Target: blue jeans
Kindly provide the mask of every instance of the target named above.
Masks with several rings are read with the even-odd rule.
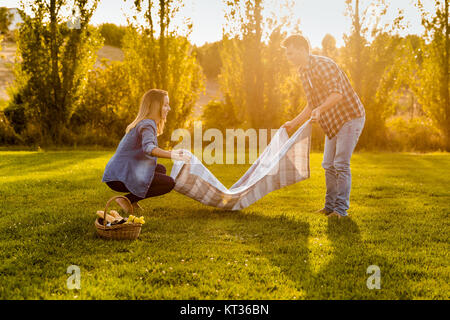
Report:
[[[325,209],[330,212],[334,211],[343,216],[347,216],[347,210],[349,209],[350,201],[351,179],[350,160],[353,152],[364,126],[365,120],[365,116],[351,120],[345,123],[336,136],[330,139],[326,136],[325,143],[324,156],[322,166],[325,170],[326,186]]]

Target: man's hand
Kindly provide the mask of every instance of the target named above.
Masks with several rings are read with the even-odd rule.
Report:
[[[285,128],[289,136],[290,135],[294,132],[296,125],[296,124],[292,119],[291,121],[287,121],[282,127],[283,128]]]
[[[314,109],[313,108],[311,115],[311,122],[319,122],[321,115],[321,109],[322,108],[318,107]]]

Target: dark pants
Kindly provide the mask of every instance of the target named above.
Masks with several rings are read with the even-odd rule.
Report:
[[[135,203],[141,200],[146,198],[158,196],[165,194],[171,191],[174,187],[175,183],[172,177],[166,175],[166,169],[162,164],[157,164],[155,170],[154,177],[146,195],[145,198],[139,197],[131,193],[127,188],[123,182],[119,181],[111,181],[105,183],[113,190],[119,192],[129,192],[124,196],[129,199],[131,203]]]

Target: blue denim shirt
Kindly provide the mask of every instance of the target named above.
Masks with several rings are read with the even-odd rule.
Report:
[[[106,165],[102,180],[102,182],[117,181],[123,182],[130,192],[136,196],[144,198],[153,179],[157,162],[157,158],[150,155],[152,150],[158,146],[157,141],[157,133],[156,122],[150,118],[142,120],[122,138],[113,156]]]

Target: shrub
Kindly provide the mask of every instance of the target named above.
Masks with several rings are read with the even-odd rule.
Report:
[[[444,150],[444,139],[440,132],[432,123],[430,119],[423,117],[412,118],[408,120],[401,117],[396,117],[387,120],[386,124],[388,131],[388,145],[391,150],[400,151],[417,151],[422,152],[433,151],[441,149]]]
[[[20,136],[16,133],[6,117],[2,111],[0,111],[0,145],[10,145],[23,144],[23,141]]]
[[[201,118],[205,129],[214,128],[221,130],[223,134],[227,128],[234,128],[241,123],[240,122],[235,115],[234,110],[229,99],[225,99],[227,100],[224,102],[217,100],[212,100],[206,104],[203,108],[203,112]]]
[[[213,43],[207,43],[200,47],[194,49],[198,61],[202,68],[204,73],[208,79],[217,79],[218,75],[219,75],[222,64],[220,57],[220,48],[221,42],[215,42]]]
[[[126,71],[122,62],[115,61],[107,64],[105,60],[102,66],[91,71],[88,76],[87,85],[84,90],[79,107],[76,109],[70,120],[69,127],[72,133],[71,144],[94,144],[106,146],[117,144],[125,133],[126,126],[133,120],[135,115],[134,110],[130,107],[128,77]]]
[[[118,26],[114,24],[110,23],[105,23],[101,25],[100,24],[99,28],[101,35],[104,39],[104,44],[120,48],[122,47],[122,40],[126,32],[126,27],[124,26]]]
[[[11,101],[3,111],[3,112],[5,116],[8,120],[11,126],[13,127],[14,131],[20,134],[23,132],[26,126],[26,122],[25,108],[24,104],[20,102],[13,98]]]

